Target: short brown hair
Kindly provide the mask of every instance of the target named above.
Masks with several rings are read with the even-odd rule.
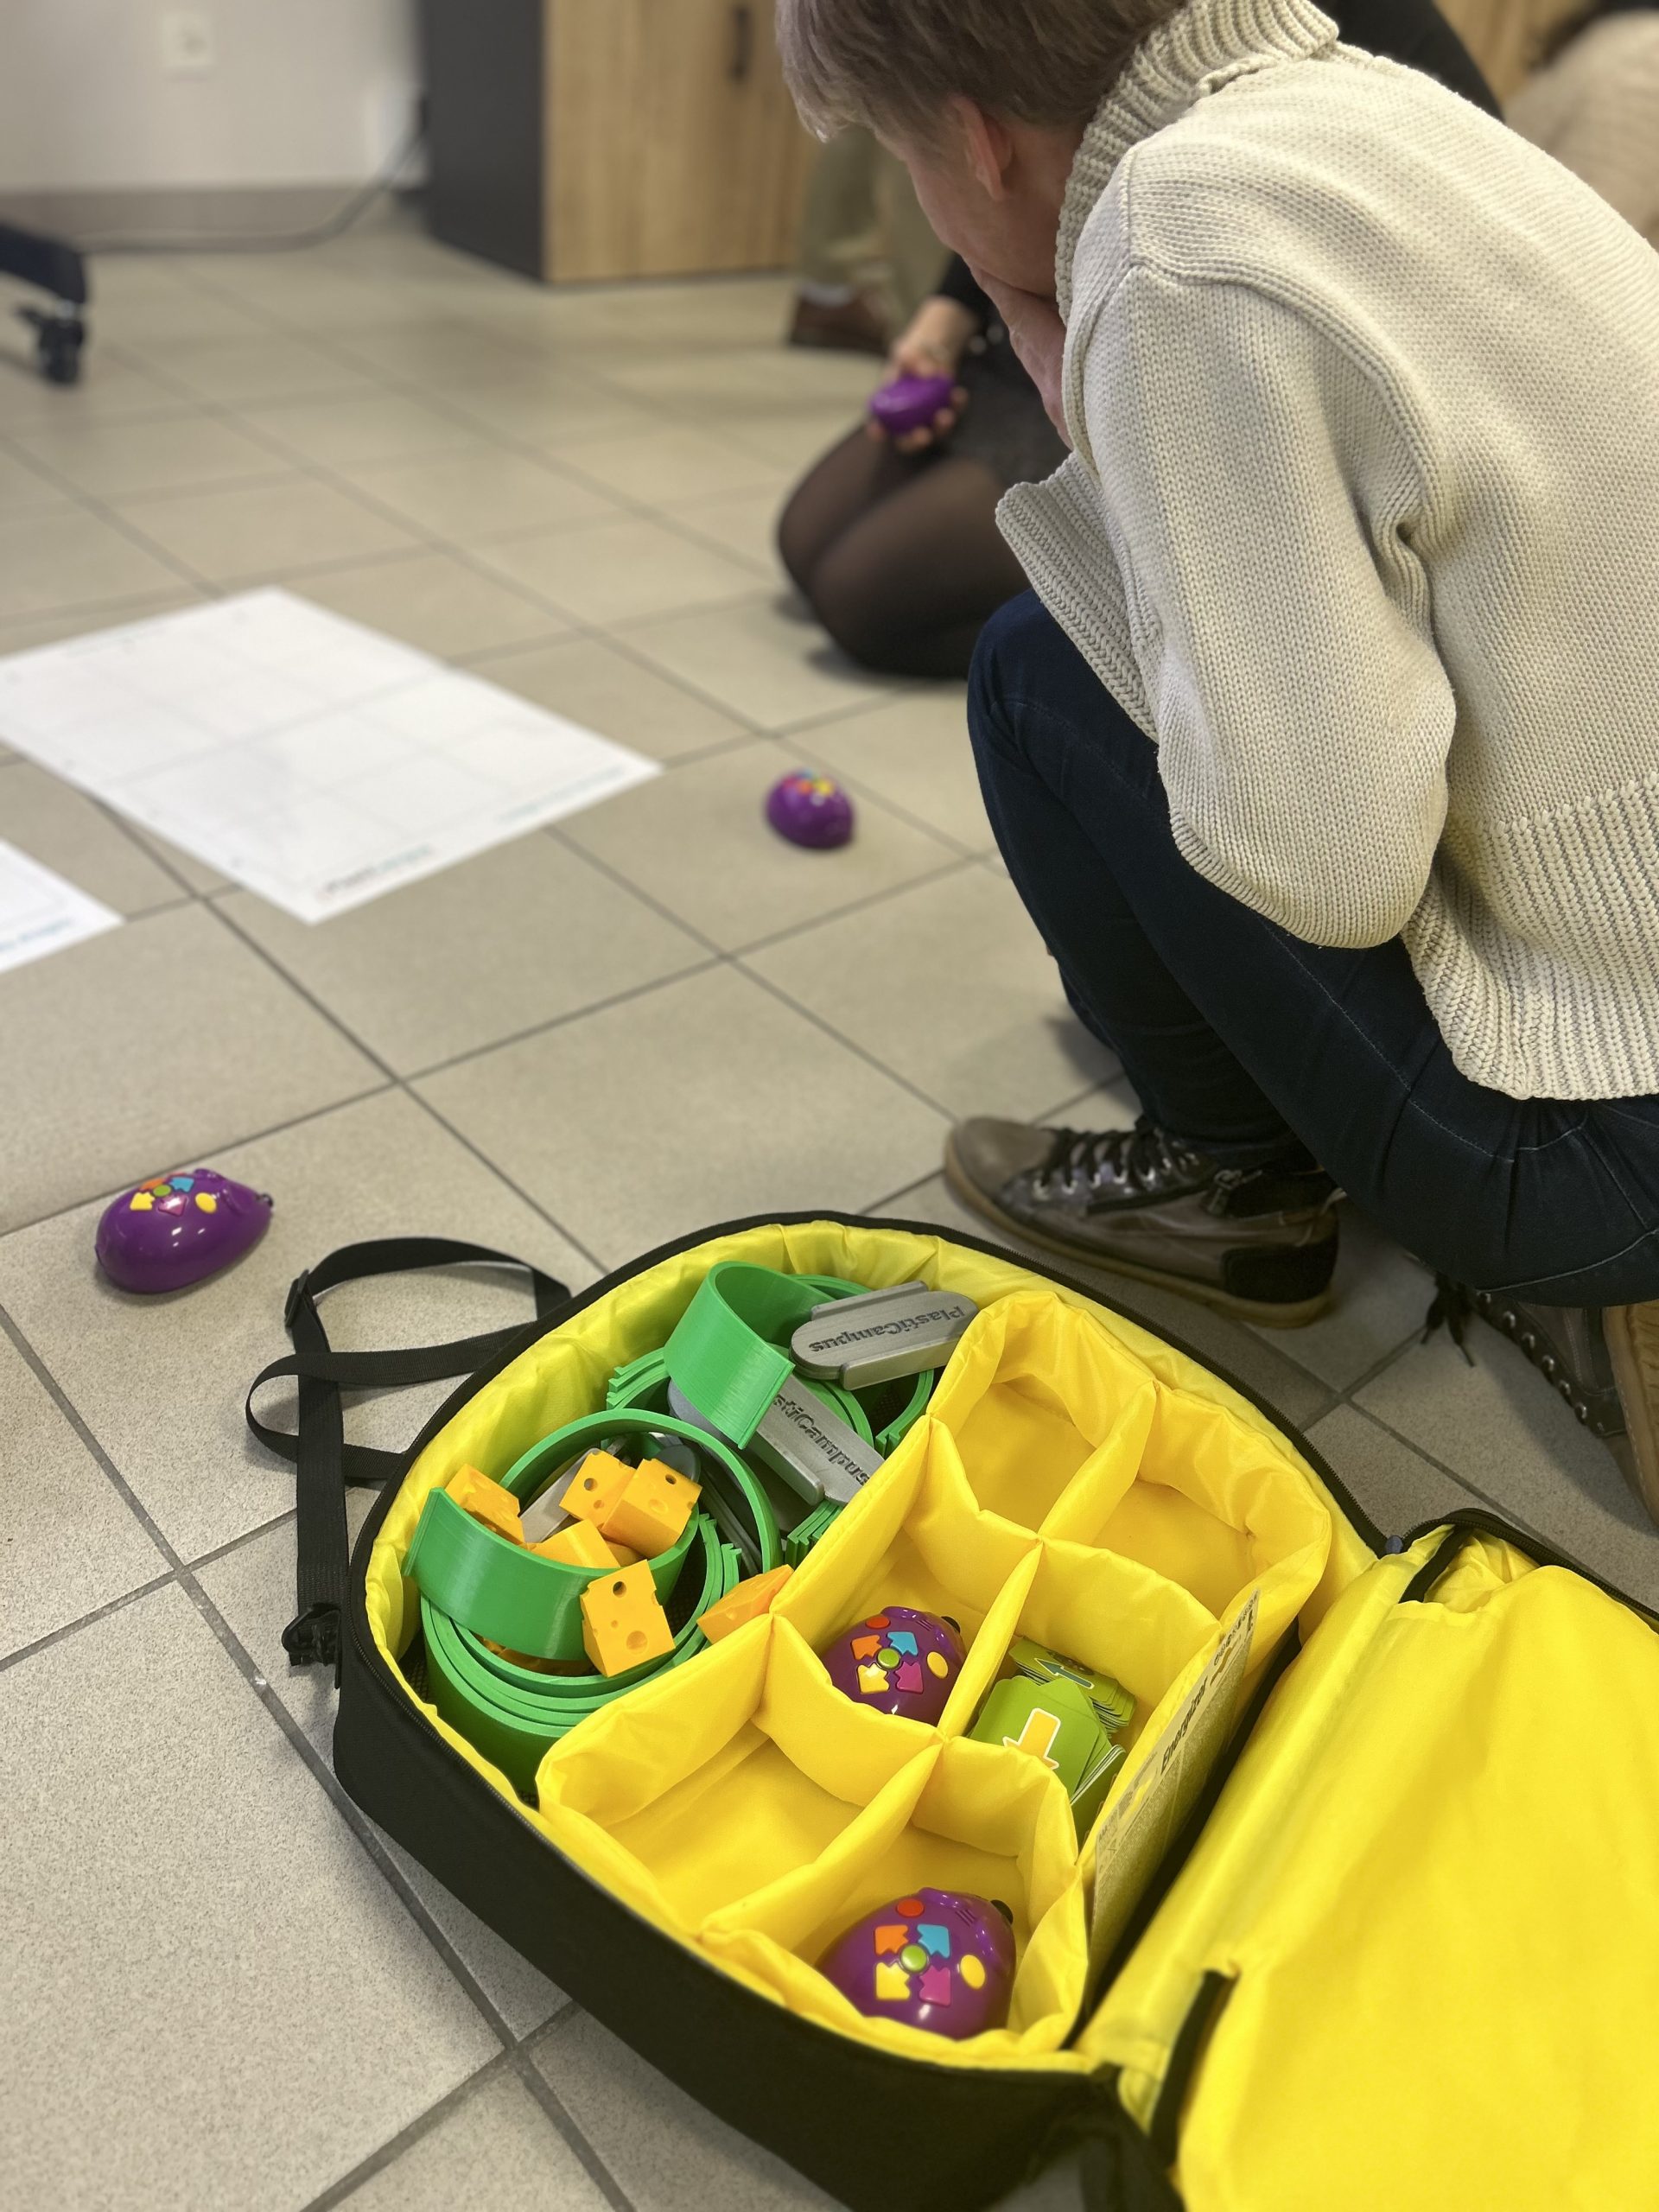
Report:
[[[854,125],[925,142],[936,133],[944,104],[953,96],[966,96],[988,111],[1036,124],[1069,125],[1089,120],[1146,34],[1178,12],[1182,0],[778,0],[778,36],[787,81],[804,122],[822,137]]]

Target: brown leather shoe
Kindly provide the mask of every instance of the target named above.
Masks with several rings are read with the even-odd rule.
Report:
[[[872,294],[859,292],[843,302],[828,305],[798,296],[786,341],[790,346],[865,353],[885,357],[889,346],[889,327]]]
[[[1578,1420],[1607,1445],[1650,1516],[1659,1523],[1659,1301],[1601,1308],[1548,1306],[1465,1287],[1442,1278],[1430,1316],[1431,1326],[1447,1320],[1456,1341],[1462,1344],[1461,1318],[1471,1313],[1510,1338],[1572,1408]]]
[[[1216,1161],[1144,1120],[1133,1129],[1089,1135],[979,1118],[959,1125],[946,1141],[945,1166],[949,1182],[967,1204],[1003,1229],[1057,1254],[1170,1288],[1247,1321],[1276,1326],[1302,1326],[1327,1307],[1338,1249],[1337,1190],[1328,1176],[1305,1160],[1247,1169],[1222,1168]]]

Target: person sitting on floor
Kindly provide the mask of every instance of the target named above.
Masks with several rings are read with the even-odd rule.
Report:
[[[1442,1310],[1478,1312],[1514,1336],[1659,1507],[1659,257],[1627,224],[1540,149],[1428,77],[1342,43],[1332,17],[1299,0],[780,0],[785,66],[810,123],[873,127],[906,159],[929,219],[988,290],[1072,454],[1052,480],[1009,493],[1001,524],[1033,585],[985,626],[969,683],[969,727],[998,845],[1082,1020],[1117,1053],[1145,1110],[1136,1128],[1086,1134],[976,1119],[952,1133],[947,1166],[963,1198],[1009,1230],[1270,1324],[1310,1320],[1328,1298],[1343,1191],[1443,1278]]]
[[[892,347],[887,377],[950,375],[957,379],[956,404],[935,424],[894,446],[873,423],[857,427],[816,463],[791,497],[778,524],[778,546],[785,568],[834,642],[855,662],[879,673],[921,678],[965,678],[983,623],[1026,587],[1024,570],[996,527],[996,505],[1012,485],[1050,475],[1066,454],[993,305],[959,256]],[[1344,0],[1336,12],[1344,36],[1367,48],[1423,69],[1496,115],[1497,107],[1478,70],[1431,0]]]

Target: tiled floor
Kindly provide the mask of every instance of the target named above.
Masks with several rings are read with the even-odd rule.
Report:
[[[784,594],[768,533],[779,494],[862,397],[866,365],[779,350],[783,287],[769,281],[548,295],[387,227],[293,258],[118,261],[101,269],[87,383],[64,393],[0,358],[0,652],[275,579],[653,753],[669,772],[623,799],[310,931],[0,751],[0,832],[129,917],[127,927],[0,980],[0,2167],[6,2201],[75,2209],[451,2205],[760,2208],[824,2200],[688,2103],[512,1955],[348,1806],[327,1770],[331,1690],[283,1661],[293,1567],[289,1480],[245,1438],[242,1388],[283,1344],[281,1300],[290,1275],[339,1242],[404,1230],[472,1236],[582,1282],[671,1232],[734,1213],[823,1202],[957,1222],[936,1166],[951,1116],[1121,1113],[1113,1067],[1075,1027],[989,847],[952,690],[874,683],[838,661]],[[1385,1529],[1484,1499],[1647,1598],[1659,1600],[1659,1547],[1604,1455],[1507,1346],[1418,1343],[1427,1287],[1415,1267],[1351,1221],[1336,1312],[1300,1335],[1261,1338],[1154,1293],[1132,1297],[1303,1423]],[[101,1199],[130,1178],[204,1158],[277,1194],[266,1243],[211,1289],[149,1305],[120,1298],[94,1274],[90,1239]],[[340,1293],[329,1309],[337,1343],[455,1335],[520,1311],[509,1291],[429,1284]],[[861,801],[861,836],[839,855],[793,853],[760,824],[764,786],[801,760],[840,772]],[[436,1399],[433,1390],[359,1408],[356,1434],[401,1442]]]

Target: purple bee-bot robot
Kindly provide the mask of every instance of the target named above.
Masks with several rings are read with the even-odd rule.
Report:
[[[818,1962],[818,1968],[859,2012],[962,2040],[1004,2024],[1008,2015],[1015,1965],[1015,1943],[1006,1906],[969,1893],[924,1887],[877,1910],[843,1932]]]
[[[853,835],[854,816],[851,799],[835,780],[802,769],[784,777],[770,790],[765,811],[770,825],[788,841],[805,848],[829,849],[846,844]]]
[[[98,1262],[111,1280],[125,1290],[144,1294],[175,1291],[198,1282],[239,1257],[263,1236],[270,1219],[271,1198],[213,1171],[198,1168],[149,1180],[115,1199],[101,1217],[94,1244]]]
[[[877,390],[868,403],[870,416],[889,438],[899,439],[920,429],[931,429],[941,410],[952,405],[956,381],[950,376],[901,376]]]
[[[955,1623],[918,1609],[894,1605],[882,1608],[844,1633],[823,1655],[832,1681],[848,1697],[874,1710],[932,1724],[940,1718],[966,1656]]]

